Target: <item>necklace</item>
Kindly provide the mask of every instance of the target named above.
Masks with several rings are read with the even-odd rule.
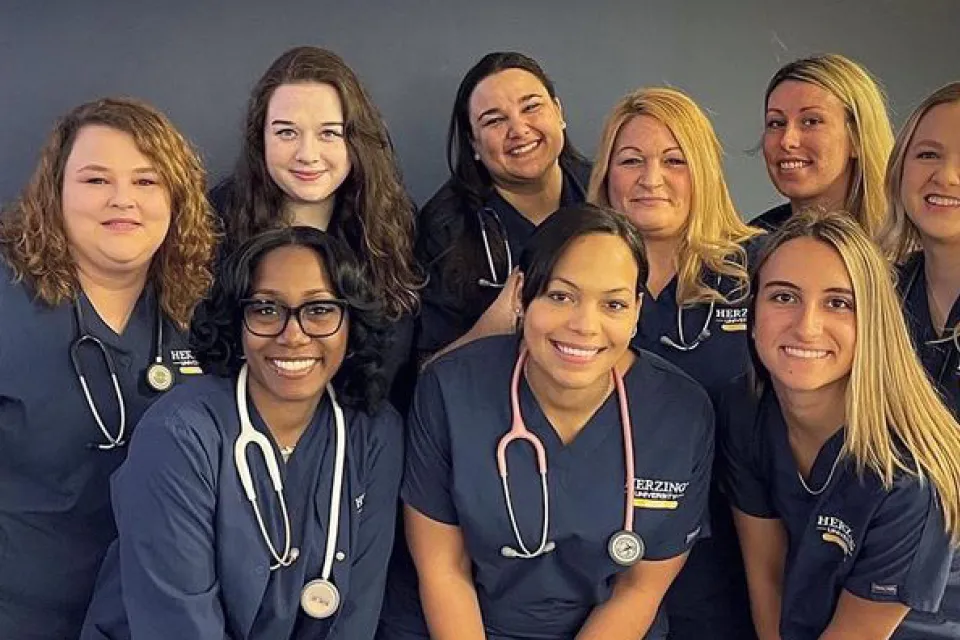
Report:
[[[280,453],[286,463],[294,451],[297,444],[295,444],[283,447],[280,447]]]
[[[814,491],[808,486],[801,473],[797,470],[797,476],[802,486],[806,492],[813,496],[818,496],[823,493],[830,483],[838,465],[838,463],[842,453],[842,447],[836,456],[826,481],[818,490]]]

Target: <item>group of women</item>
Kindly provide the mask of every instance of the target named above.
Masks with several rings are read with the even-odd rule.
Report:
[[[0,637],[32,640],[153,638],[534,639],[931,639],[960,637],[960,448],[960,82],[947,85],[922,102],[894,140],[880,88],[861,66],[837,54],[789,62],[768,83],[761,148],[771,180],[788,201],[745,224],[723,179],[721,146],[708,119],[690,97],[672,88],[645,88],[627,94],[610,112],[592,164],[572,147],[556,88],[536,61],[516,52],[490,53],[466,72],[454,100],[446,144],[451,177],[418,214],[405,192],[386,126],[353,71],[331,51],[301,46],[278,57],[252,90],[236,169],[209,192],[198,155],[162,114],[137,100],[108,98],[81,105],[59,120],[21,197],[0,213]]]

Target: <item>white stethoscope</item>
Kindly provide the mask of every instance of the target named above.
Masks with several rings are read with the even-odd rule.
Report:
[[[486,206],[478,210],[476,214],[480,229],[483,244],[490,274],[490,278],[480,277],[477,282],[479,286],[489,288],[502,289],[514,267],[513,259],[505,227],[496,211]],[[485,214],[492,217],[503,240],[506,260],[506,270],[502,279],[498,275],[491,250],[489,237],[484,219]]]
[[[678,342],[666,335],[660,336],[660,343],[682,352],[694,351],[701,343],[709,339],[712,334],[709,327],[715,308],[715,301],[711,301],[708,308],[705,320],[698,334],[690,344],[685,338],[683,327],[683,317],[684,309],[682,306],[678,307],[677,318],[677,326]],[[718,293],[721,283],[721,279],[718,275],[716,289]]]
[[[277,460],[270,442],[266,436],[254,428],[250,420],[247,402],[247,386],[248,368],[244,363],[237,380],[236,399],[240,421],[241,430],[234,447],[235,462],[240,480],[247,498],[251,504],[263,538],[274,561],[270,567],[271,571],[292,565],[299,556],[299,549],[292,547],[291,524],[283,491],[283,484]],[[326,390],[333,408],[335,427],[335,457],[325,554],[320,578],[312,580],[303,587],[300,601],[305,614],[318,619],[328,618],[338,610],[341,598],[339,591],[330,579],[337,541],[345,459],[345,422],[343,412],[337,401],[332,385],[328,384]],[[253,480],[246,457],[246,447],[251,444],[257,445],[263,457],[280,506],[284,525],[284,540],[282,554],[274,545],[260,512]]]
[[[506,545],[501,548],[500,553],[504,558],[532,559],[554,551],[556,543],[548,540],[549,528],[549,498],[547,480],[547,463],[546,452],[540,439],[526,428],[521,413],[519,399],[519,381],[527,355],[526,348],[521,348],[512,376],[510,393],[511,397],[512,421],[511,429],[499,439],[497,450],[497,465],[510,522],[519,549]],[[535,452],[541,481],[543,508],[543,517],[540,541],[536,549],[531,551],[523,541],[515,516],[507,478],[508,474],[506,454],[508,446],[516,440],[524,440],[532,446]],[[608,541],[607,549],[610,557],[615,563],[625,567],[633,565],[643,557],[645,546],[641,538],[633,530],[634,505],[633,500],[634,456],[632,441],[632,429],[626,392],[620,375],[614,369],[611,373],[617,390],[623,434],[625,467],[626,471],[624,528],[612,534]]]
[[[926,341],[924,345],[931,346],[952,342],[955,353],[960,355],[960,325],[952,329],[950,335],[932,340]],[[922,266],[919,262],[913,270],[911,274],[904,292],[903,299],[906,303],[919,276]],[[939,375],[937,381],[942,383],[944,375],[949,367],[951,358],[947,356]],[[960,357],[956,363],[955,374],[960,375]]]
[[[77,327],[77,337],[70,346],[70,355],[73,367],[85,397],[89,409],[106,441],[102,443],[90,443],[88,447],[102,450],[109,450],[123,446],[126,427],[126,410],[125,403],[119,383],[114,361],[109,351],[101,340],[89,333],[84,322],[79,299],[75,299],[73,303]],[[84,373],[79,355],[80,347],[85,343],[91,343],[98,348],[107,367],[114,389],[119,412],[119,421],[116,435],[112,434],[105,425],[91,393]],[[164,392],[170,389],[174,382],[173,371],[164,363],[162,354],[163,340],[163,329],[162,314],[158,302],[155,333],[156,337],[154,362],[147,368],[146,381],[150,389],[156,392]]]

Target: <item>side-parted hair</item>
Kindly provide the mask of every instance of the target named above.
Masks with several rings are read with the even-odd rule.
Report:
[[[139,151],[153,163],[169,196],[171,207],[171,223],[167,235],[151,262],[148,285],[156,288],[162,310],[179,328],[186,329],[194,308],[207,290],[212,279],[210,266],[216,241],[214,216],[206,197],[206,174],[200,158],[187,141],[161,112],[139,100],[128,98],[104,98],[77,106],[58,121],[43,147],[38,164],[18,200],[0,215],[0,252],[16,274],[46,304],[54,306],[77,297],[81,291],[75,262],[70,252],[63,222],[62,193],[66,163],[78,134],[86,126],[105,126],[130,135]]]
[[[244,330],[241,301],[250,297],[258,268],[264,257],[276,249],[292,246],[306,247],[314,251],[329,275],[337,296],[348,302],[348,322],[343,324],[340,331],[348,331],[347,356],[332,379],[341,403],[371,412],[387,394],[387,385],[383,370],[383,355],[386,345],[388,322],[386,312],[378,294],[368,281],[364,268],[344,241],[311,227],[292,226],[268,231],[249,239],[226,258],[208,297],[201,302],[194,315],[190,335],[191,346],[204,372],[230,379],[238,374],[243,363],[242,337]]]
[[[923,100],[911,114],[898,133],[887,167],[885,184],[886,206],[887,215],[878,235],[878,241],[888,258],[898,264],[904,262],[911,253],[921,248],[919,232],[908,216],[902,198],[902,180],[905,161],[916,130],[923,117],[934,107],[944,104],[960,103],[960,82],[952,82],[942,87]]]
[[[764,112],[768,107],[770,95],[782,82],[790,80],[814,84],[836,96],[843,103],[846,114],[846,128],[857,157],[851,159],[853,169],[843,209],[853,215],[870,236],[874,236],[882,224],[886,209],[883,185],[887,160],[893,144],[893,133],[887,110],[885,94],[877,80],[861,65],[839,54],[824,54],[793,61],[780,68],[769,81],[764,97]]]
[[[588,201],[606,207],[611,207],[608,192],[610,167],[618,133],[635,116],[646,115],[655,118],[668,128],[677,140],[689,169],[692,195],[689,214],[681,232],[682,236],[678,252],[678,305],[683,306],[709,302],[732,303],[744,299],[749,291],[749,279],[743,242],[763,232],[742,222],[735,208],[724,177],[722,163],[723,149],[710,121],[694,101],[682,92],[669,88],[655,87],[639,89],[628,94],[617,103],[607,118],[598,147],[588,190]],[[728,297],[720,293],[713,278],[705,278],[704,267],[715,274],[730,277],[737,284]]]
[[[372,283],[392,317],[417,310],[418,290],[422,284],[413,256],[414,206],[403,186],[392,143],[384,121],[355,74],[341,58],[331,51],[311,46],[300,46],[287,51],[274,61],[253,88],[247,107],[241,152],[231,179],[233,183],[223,216],[229,248],[225,254],[252,236],[265,230],[289,225],[292,221],[285,216],[285,194],[268,173],[265,158],[265,126],[269,103],[276,89],[284,84],[323,83],[331,85],[338,92],[344,115],[344,135],[351,167],[349,174],[336,193],[335,208],[328,231],[346,240],[357,255],[366,263]]]
[[[606,208],[584,203],[559,209],[540,224],[529,240],[519,259],[519,264],[523,277],[521,292],[521,305],[525,310],[532,301],[546,291],[556,266],[570,245],[579,238],[590,235],[608,235],[618,237],[626,243],[634,257],[638,268],[636,291],[638,296],[644,292],[648,271],[648,265],[641,236],[634,226],[625,216]]]
[[[896,471],[911,474],[931,483],[937,493],[943,508],[947,530],[956,542],[960,541],[960,427],[933,387],[913,347],[894,285],[893,270],[876,245],[848,213],[819,211],[812,209],[793,215],[766,243],[753,272],[753,298],[748,321],[752,335],[757,296],[764,265],[781,246],[796,238],[812,238],[837,250],[852,281],[856,318],[856,341],[845,402],[846,425],[842,455],[852,457],[859,472],[869,471],[878,475],[886,488],[892,487]],[[759,359],[754,344],[750,341],[753,370],[760,389],[769,381],[769,374]]]

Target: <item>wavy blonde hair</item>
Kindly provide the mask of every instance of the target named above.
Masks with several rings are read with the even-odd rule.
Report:
[[[62,190],[66,162],[79,131],[88,125],[103,125],[131,135],[137,147],[155,166],[170,197],[172,215],[170,229],[152,261],[149,278],[157,290],[161,307],[168,317],[182,329],[187,330],[193,309],[206,292],[212,280],[210,264],[216,240],[213,214],[205,196],[206,174],[198,155],[164,115],[149,105],[131,98],[106,98],[79,105],[59,120],[43,147],[38,165],[18,200],[0,215],[0,251],[18,278],[24,280],[40,299],[52,307],[77,297],[80,291],[76,265],[69,249],[63,223]]]
[[[884,92],[880,85],[863,66],[839,54],[825,54],[793,61],[780,68],[769,82],[764,97],[764,112],[768,106],[770,95],[782,82],[790,80],[814,84],[836,96],[843,103],[846,114],[846,127],[851,143],[858,155],[849,161],[854,164],[843,209],[851,213],[872,238],[883,222],[886,207],[883,186],[887,160],[893,144],[893,131],[889,120]]]
[[[826,212],[810,209],[794,215],[770,238],[757,262],[753,284],[756,290],[764,263],[784,244],[797,238],[806,237],[825,243],[839,253],[851,280],[856,308],[856,342],[845,402],[846,427],[842,455],[853,457],[859,473],[868,470],[878,475],[887,489],[892,488],[895,472],[900,471],[930,482],[936,491],[943,509],[946,527],[955,542],[960,542],[960,427],[933,387],[913,347],[894,285],[892,267],[866,233],[847,212]],[[750,341],[755,371],[761,384],[770,379]],[[756,317],[751,308],[750,323]]]
[[[611,208],[608,192],[609,169],[617,137],[628,121],[639,115],[651,116],[666,126],[677,140],[689,168],[692,194],[689,214],[681,232],[678,266],[678,305],[685,306],[709,302],[731,303],[743,298],[749,293],[749,278],[746,267],[746,255],[741,243],[762,232],[745,224],[736,211],[725,180],[722,165],[722,147],[708,118],[690,97],[671,88],[653,87],[633,91],[620,100],[607,117],[596,155],[588,189],[588,202]],[[737,284],[729,296],[724,296],[710,284],[704,282],[704,268],[716,274],[732,278]]]
[[[940,105],[960,102],[960,82],[952,82],[942,87],[923,100],[912,113],[898,133],[887,167],[885,184],[886,206],[886,217],[877,237],[878,242],[890,260],[898,264],[903,263],[911,253],[921,248],[919,231],[909,218],[902,200],[902,180],[905,160],[917,128],[923,117],[933,108]]]

